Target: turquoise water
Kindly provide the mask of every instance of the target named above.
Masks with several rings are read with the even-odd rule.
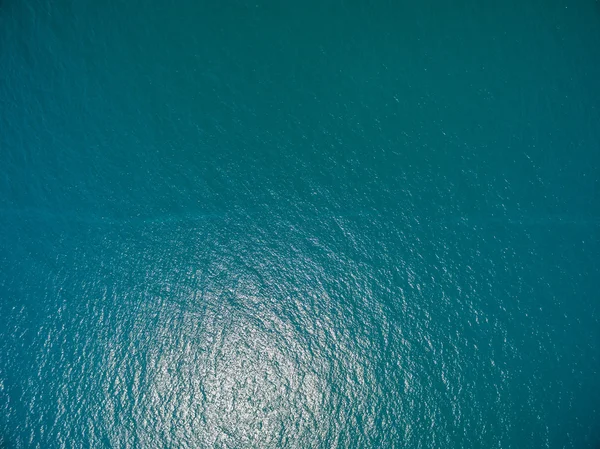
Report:
[[[0,448],[598,448],[600,443],[600,3],[591,0],[425,1],[411,2],[332,0],[304,2],[268,2],[1,0],[0,9]]]

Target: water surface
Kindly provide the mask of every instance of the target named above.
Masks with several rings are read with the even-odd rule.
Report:
[[[0,446],[8,448],[92,447],[97,448],[492,448],[596,448],[600,442],[600,84],[600,7],[592,0],[405,2],[331,0],[302,2],[104,1],[2,0],[0,8]]]

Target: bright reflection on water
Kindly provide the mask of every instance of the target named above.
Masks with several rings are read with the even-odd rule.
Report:
[[[303,434],[318,429],[320,405],[327,394],[317,372],[325,368],[322,361],[309,357],[290,325],[249,298],[237,297],[237,308],[218,306],[206,311],[201,321],[202,329],[198,336],[181,343],[180,351],[167,350],[167,355],[152,361],[151,387],[154,412],[172,414],[178,417],[179,428],[175,433],[178,438],[208,445],[220,443],[239,444],[274,444],[286,433],[281,430],[293,423],[295,432]],[[158,332],[166,335],[177,330],[168,327]],[[172,403],[172,409],[162,410],[163,403]],[[159,421],[167,422],[166,416]]]
[[[371,409],[379,394],[369,351],[373,343],[368,337],[378,316],[377,306],[367,314],[360,310],[351,310],[330,295],[331,288],[340,281],[326,276],[322,266],[310,259],[292,258],[276,249],[258,250],[249,241],[234,242],[237,252],[227,252],[203,269],[179,270],[193,257],[193,250],[173,243],[173,271],[150,271],[145,276],[145,283],[130,294],[102,298],[95,313],[103,347],[99,389],[91,408],[97,408],[95,418],[89,421],[89,436],[94,443],[108,442],[115,447],[127,441],[128,447],[161,445],[185,447],[321,447],[325,444],[343,444],[343,429],[350,426],[361,433],[368,432],[377,417]],[[140,268],[160,264],[160,258],[147,246],[147,260],[141,262]],[[290,246],[284,239],[276,245]],[[362,313],[367,318],[361,322],[358,318]],[[212,254],[225,250],[220,246]]]

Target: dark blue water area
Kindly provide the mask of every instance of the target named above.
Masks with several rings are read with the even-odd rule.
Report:
[[[600,27],[600,7],[595,1],[457,2],[322,1],[318,2],[94,2],[1,0],[0,4],[0,448],[129,447],[133,448],[373,448],[597,448],[600,444]]]

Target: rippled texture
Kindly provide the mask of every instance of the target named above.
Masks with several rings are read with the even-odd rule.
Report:
[[[359,1],[270,2],[136,1],[2,0],[0,10],[0,448],[11,448],[596,448],[600,443],[600,83],[600,7],[592,0],[413,2]]]

